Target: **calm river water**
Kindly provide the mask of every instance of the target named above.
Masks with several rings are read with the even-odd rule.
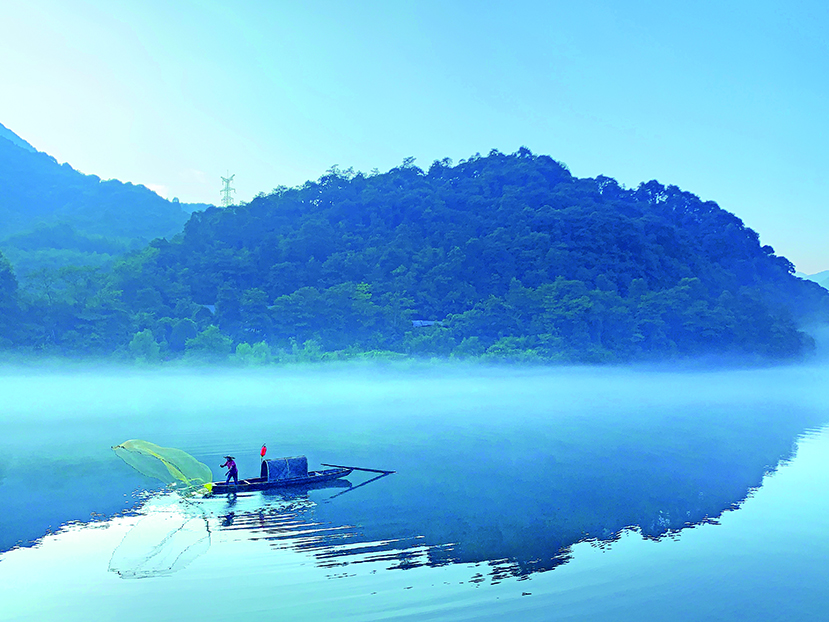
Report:
[[[34,372],[15,368],[0,372],[0,619],[7,620],[116,620],[246,619],[331,620],[714,620],[819,620],[829,608],[829,537],[829,397],[826,367],[820,365],[747,370],[683,371],[607,368],[496,368],[427,365],[395,370],[366,366],[293,369]],[[356,472],[335,487],[183,499],[125,465],[109,447],[134,437],[184,450],[211,467],[219,480],[224,454],[235,455],[242,477],[259,474],[259,448],[267,442],[269,457],[306,454],[311,469],[328,462],[397,471],[387,476]]]

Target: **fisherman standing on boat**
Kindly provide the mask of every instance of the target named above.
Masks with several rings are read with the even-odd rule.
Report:
[[[231,477],[234,481],[234,484],[238,485],[238,472],[236,464],[232,456],[225,456],[226,462],[219,466],[223,468],[227,466],[228,470],[226,484],[229,484]]]

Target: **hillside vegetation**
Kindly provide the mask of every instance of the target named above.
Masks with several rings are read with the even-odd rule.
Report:
[[[793,357],[808,351],[811,339],[798,330],[799,323],[829,317],[829,291],[793,276],[793,265],[766,245],[739,218],[687,192],[652,181],[627,190],[610,178],[578,179],[556,160],[522,149],[509,156],[496,151],[457,164],[438,160],[425,172],[408,160],[388,173],[367,175],[334,168],[317,181],[295,188],[279,188],[242,206],[193,213],[179,237],[157,240],[118,264],[110,273],[76,271],[40,286],[40,294],[17,300],[29,323],[7,338],[11,344],[65,351],[123,352],[150,358],[190,355],[263,361],[278,357],[342,357],[384,353],[540,361],[613,361],[708,353],[741,353],[767,357]]]

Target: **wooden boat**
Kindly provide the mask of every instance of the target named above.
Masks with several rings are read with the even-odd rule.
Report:
[[[346,477],[354,470],[349,467],[339,467],[313,471],[307,471],[307,459],[303,456],[262,461],[260,476],[256,478],[240,479],[238,483],[214,482],[206,486],[212,494],[220,494],[264,490],[283,487],[314,486],[323,482],[328,482]]]

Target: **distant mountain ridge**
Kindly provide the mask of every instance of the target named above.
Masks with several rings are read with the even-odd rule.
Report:
[[[166,200],[144,186],[112,180],[102,181],[98,176],[82,174],[67,163],[59,164],[53,157],[39,151],[6,127],[0,125],[0,248],[11,262],[19,278],[42,269],[55,269],[68,266],[103,266],[129,250],[140,248],[154,238],[171,237],[180,232],[194,207]]]
[[[112,180],[104,181],[94,175],[86,175],[75,170],[68,163],[60,164],[52,157],[36,150],[7,130],[0,142],[0,239],[33,228],[37,223],[66,222],[84,233],[116,237],[152,239],[156,237],[171,236],[180,231],[189,216],[180,206],[164,199],[144,186]]]
[[[35,152],[37,151],[33,146],[0,123],[0,138],[4,138],[8,140],[19,147],[31,152]]]
[[[807,280],[814,282],[818,284],[825,289],[829,290],[829,270],[825,270],[811,275],[799,272],[794,275],[802,279]]]

